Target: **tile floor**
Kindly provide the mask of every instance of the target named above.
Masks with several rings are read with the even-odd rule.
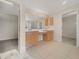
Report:
[[[72,38],[62,37],[64,43],[70,44],[76,46],[76,38]]]
[[[10,40],[0,41],[0,53],[6,52],[6,51],[14,49],[18,49],[18,40],[17,39],[14,39]]]
[[[78,49],[75,45],[61,42],[50,41],[52,42],[40,42],[42,43],[38,46],[27,49],[27,53],[35,59],[79,59],[79,47]],[[7,41],[4,41],[0,42],[0,53],[13,49],[15,49],[16,47],[16,50],[18,46],[17,42],[19,41],[15,40],[11,40]]]
[[[60,42],[56,42],[52,41],[54,42],[50,42],[46,43],[44,42],[39,46],[30,48],[27,50],[30,56],[31,56],[36,59],[79,59],[79,48],[78,48],[71,44]]]

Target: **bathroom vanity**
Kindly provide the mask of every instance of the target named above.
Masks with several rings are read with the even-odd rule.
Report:
[[[47,42],[53,40],[54,36],[53,22],[53,17],[47,16],[46,17],[40,18],[37,19],[39,20],[29,20],[25,23],[27,23],[26,28],[26,45],[29,47],[35,46],[40,44],[40,41],[44,41]]]

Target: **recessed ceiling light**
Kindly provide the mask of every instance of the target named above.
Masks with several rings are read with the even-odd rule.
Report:
[[[5,0],[0,0],[0,1],[10,5],[13,5],[13,3]]]
[[[32,9],[36,12],[37,12],[41,14],[49,14],[47,12],[40,9],[34,8],[36,9]]]
[[[67,0],[64,0],[62,3],[62,5],[65,5],[67,2]]]

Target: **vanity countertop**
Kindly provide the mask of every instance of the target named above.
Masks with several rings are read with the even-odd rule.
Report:
[[[52,31],[55,29],[33,29],[31,30],[27,30],[24,32],[31,32],[36,31],[41,32]]]

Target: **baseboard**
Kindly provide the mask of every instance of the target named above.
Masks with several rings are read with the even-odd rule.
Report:
[[[0,41],[12,40],[17,40],[19,38],[14,38],[10,39],[1,39]]]

